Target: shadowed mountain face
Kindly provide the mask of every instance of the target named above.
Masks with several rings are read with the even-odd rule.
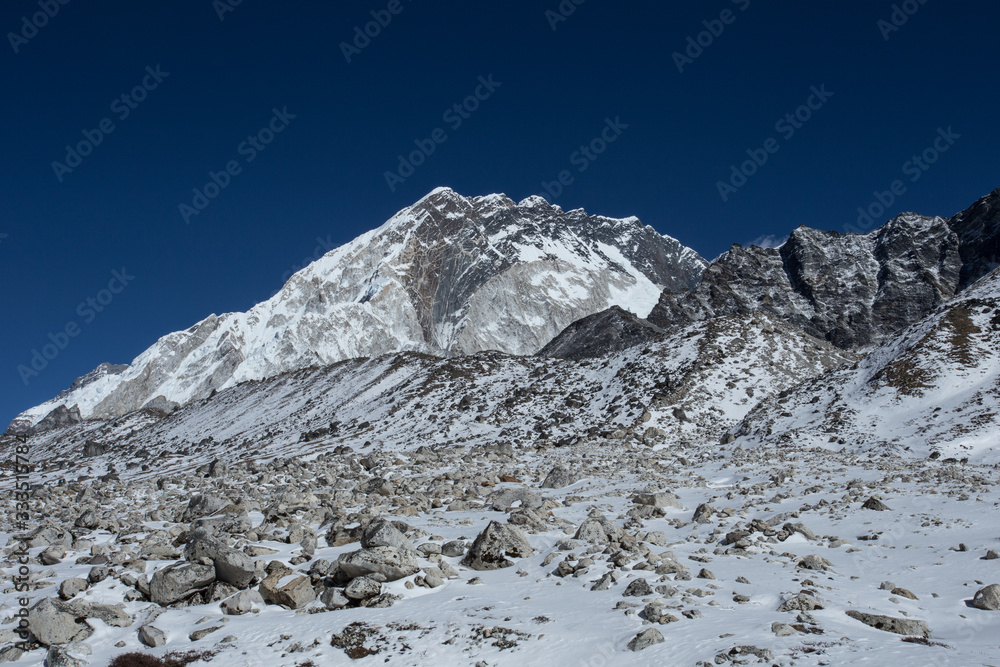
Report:
[[[621,351],[630,347],[657,340],[664,335],[664,331],[633,314],[624,310],[616,305],[604,311],[581,319],[569,326],[540,351],[538,355],[568,359],[581,359],[598,357]]]
[[[773,314],[809,333],[848,350],[879,343],[937,307],[957,291],[962,267],[958,238],[944,218],[903,214],[879,229],[864,235],[842,234],[799,227],[779,249],[735,246],[708,267],[699,286],[692,291],[665,291],[648,319],[659,327],[720,316],[762,310]]]
[[[79,406],[83,418],[114,418],[151,404],[185,404],[239,383],[348,359],[412,351],[436,355],[471,354],[490,349],[517,355],[534,354],[573,321],[619,304],[645,317],[664,288],[678,290],[695,288],[707,263],[695,252],[632,218],[614,219],[589,215],[581,209],[566,212],[534,196],[518,204],[503,195],[467,198],[442,187],[401,212],[380,227],[331,252],[293,276],[275,296],[244,313],[212,315],[188,329],[165,336],[126,367],[110,367],[93,373],[57,398],[22,414],[16,421],[20,428],[36,424],[57,407]]]
[[[958,237],[963,265],[960,278],[959,289],[965,288],[1000,265],[1000,188],[980,199],[969,208],[953,217],[949,224]]]

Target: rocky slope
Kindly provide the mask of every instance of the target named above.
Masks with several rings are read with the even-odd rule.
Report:
[[[186,330],[166,335],[124,369],[109,367],[59,397],[20,415],[16,424],[22,428],[35,424],[58,406],[78,406],[84,418],[114,418],[138,409],[155,399],[181,404],[206,397],[216,390],[302,368],[408,350],[440,355],[467,354],[493,349],[513,354],[533,354],[572,322],[617,304],[645,316],[655,303],[661,290],[694,287],[706,263],[693,251],[632,218],[620,220],[588,215],[581,209],[565,212],[535,196],[516,204],[503,195],[465,198],[448,189],[437,189],[378,228],[337,249],[295,274],[274,297],[244,313],[213,315]]]
[[[779,249],[734,246],[706,269],[701,283],[693,290],[665,291],[647,319],[661,327],[737,313],[764,311],[775,315],[813,335],[849,350],[881,342],[930,311],[957,292],[963,265],[958,238],[946,219],[903,214],[875,231],[862,235],[825,232],[799,226]]]
[[[765,401],[748,416],[738,430],[749,441],[776,443],[794,442],[827,447],[845,447],[857,451],[905,451],[917,456],[938,456],[992,463],[1000,462],[1000,331],[1000,271],[996,270],[855,364],[807,382],[784,395]]]
[[[166,418],[158,411],[142,410],[111,420],[88,420],[39,433],[31,437],[33,458],[48,469],[63,469],[85,463],[97,475],[160,474],[177,466],[187,467],[219,457],[234,459],[327,450],[340,444],[365,444],[365,451],[394,451],[421,445],[506,442],[519,446],[561,446],[584,441],[636,437],[653,442],[715,442],[763,398],[854,360],[855,356],[809,336],[771,316],[761,313],[692,324],[656,341],[598,359],[519,357],[491,351],[445,359],[414,353],[344,361],[327,367],[304,369],[256,382],[247,382],[186,405]],[[94,459],[81,459],[88,447],[104,455]]]

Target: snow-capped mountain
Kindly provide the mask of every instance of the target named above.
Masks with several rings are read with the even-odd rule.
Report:
[[[1000,337],[1000,270],[995,270],[962,293],[875,350],[858,363],[811,380],[780,397],[772,397],[750,413],[738,430],[750,440],[872,451],[905,451],[919,456],[972,457],[979,462],[995,463],[998,459],[1000,438]]]
[[[693,289],[707,263],[695,252],[632,218],[614,219],[589,215],[581,209],[566,212],[536,196],[517,203],[502,195],[467,198],[442,187],[395,215],[385,224],[332,251],[293,276],[274,297],[244,313],[212,315],[188,329],[164,336],[127,366],[90,374],[71,390],[18,416],[16,427],[33,426],[58,407],[78,407],[83,418],[113,418],[152,404],[168,410],[171,402],[182,405],[238,383],[347,359],[413,351],[442,356],[496,350],[512,354],[534,354],[573,321],[617,305],[644,317],[656,303],[662,289]]]

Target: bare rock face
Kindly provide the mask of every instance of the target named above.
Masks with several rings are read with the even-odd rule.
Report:
[[[33,430],[38,433],[65,427],[81,422],[82,418],[79,406],[73,405],[70,409],[63,405],[59,405],[50,412],[40,421],[35,425]]]
[[[943,217],[930,218],[906,212],[880,228],[865,235],[826,232],[799,226],[779,249],[734,246],[706,269],[701,283],[692,291],[665,291],[647,319],[662,328],[713,317],[762,310],[774,314],[810,334],[847,349],[879,343],[924,316],[958,291],[963,263],[959,251],[959,238]]]
[[[963,262],[958,289],[964,289],[999,266],[1000,266],[1000,188],[976,201],[972,206],[953,217],[948,223],[959,238],[959,252]]]
[[[544,347],[538,355],[571,359],[581,359],[598,357],[658,339],[663,336],[665,331],[616,305],[604,311],[580,319],[570,325]]]

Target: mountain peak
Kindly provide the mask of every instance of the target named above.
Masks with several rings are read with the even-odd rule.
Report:
[[[139,409],[157,397],[182,405],[245,381],[266,379],[285,372],[357,358],[413,351],[440,356],[495,350],[520,355],[534,354],[574,321],[617,305],[643,317],[653,308],[663,287],[688,290],[699,282],[705,263],[696,252],[631,218],[620,220],[588,215],[581,208],[567,213],[536,196],[516,204],[503,193],[468,198],[447,187],[436,188],[380,226],[333,250],[292,276],[275,296],[245,312],[207,318],[187,330],[164,336],[123,370],[77,388],[21,415],[35,424],[59,405],[80,407],[83,418],[113,418]]]

